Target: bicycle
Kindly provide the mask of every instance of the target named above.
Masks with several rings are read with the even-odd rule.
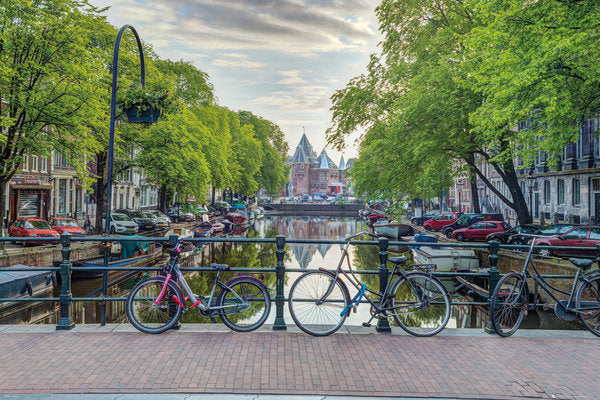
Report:
[[[303,331],[314,336],[326,336],[334,333],[342,326],[351,309],[355,310],[364,298],[370,305],[371,319],[361,325],[368,327],[373,319],[386,319],[391,315],[400,327],[410,334],[417,336],[433,336],[442,330],[447,324],[450,314],[450,296],[441,282],[432,275],[437,265],[431,264],[414,264],[404,269],[399,267],[407,262],[407,257],[388,257],[388,261],[395,264],[390,277],[398,275],[396,280],[389,279],[383,292],[372,291],[356,277],[351,267],[348,250],[352,239],[363,234],[378,237],[372,233],[363,231],[346,238],[342,250],[342,256],[335,271],[324,269],[306,272],[297,278],[290,289],[288,302],[290,314],[298,327]],[[357,290],[357,294],[351,299],[346,284],[341,279],[342,274]],[[346,258],[350,274],[341,269]],[[369,294],[378,297],[375,301],[369,298]]]
[[[231,269],[227,264],[209,264],[217,272],[210,295],[204,296],[194,294],[181,271],[177,262],[182,249],[181,240],[171,252],[171,261],[163,267],[162,275],[145,279],[136,284],[129,294],[126,303],[126,312],[130,322],[133,326],[142,332],[156,334],[164,332],[176,325],[182,313],[196,307],[202,317],[209,318],[215,323],[215,316],[219,316],[223,323],[232,330],[243,332],[248,332],[259,328],[266,320],[269,314],[271,306],[271,299],[265,284],[254,276],[240,275],[225,282],[220,282],[219,277],[222,272]],[[215,297],[217,286],[221,289],[219,294]],[[191,305],[185,306],[189,300]]]
[[[578,268],[569,293],[552,285],[543,278],[536,267],[532,256],[536,238],[544,236],[534,235],[524,235],[532,238],[526,260],[521,272],[513,271],[503,276],[498,282],[492,294],[490,306],[490,317],[493,327],[497,334],[503,337],[508,337],[515,333],[530,310],[534,310],[538,305],[539,293],[538,288],[543,289],[556,303],[543,305],[545,309],[553,309],[559,319],[573,322],[579,319],[595,336],[600,336],[600,274],[598,270],[586,272],[593,265],[593,260],[588,259],[568,258]],[[535,283],[533,297],[533,303],[529,303],[531,297],[526,279],[532,279]],[[568,300],[560,300],[551,292],[554,291],[569,296]],[[531,263],[534,273],[530,272],[528,267]]]

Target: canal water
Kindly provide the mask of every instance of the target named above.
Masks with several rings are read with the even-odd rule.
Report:
[[[272,238],[281,233],[287,238],[310,239],[342,239],[363,230],[368,230],[364,220],[356,218],[328,217],[268,216],[255,221],[251,227],[237,236],[253,238]],[[258,267],[273,268],[276,264],[276,248],[274,244],[261,243],[212,243],[195,250],[181,262],[183,267],[208,267],[210,263],[228,264],[233,267]],[[341,256],[340,245],[324,244],[286,244],[285,262],[286,268],[303,269],[323,268],[336,269]],[[58,305],[52,302],[20,303],[11,309],[0,311],[0,324],[24,324],[39,323],[56,324],[58,319]],[[482,328],[487,324],[487,306],[459,305],[452,306],[452,315],[447,327]],[[378,246],[352,246],[351,254],[352,268],[356,270],[377,270],[379,266]],[[81,301],[72,303],[72,318],[76,324],[100,324],[101,313],[100,301]],[[137,281],[146,277],[148,273],[128,273],[120,272],[109,275],[110,285],[107,296],[112,297],[125,297]],[[532,313],[523,327],[530,327],[570,329],[577,328],[575,324],[563,324],[551,315]],[[214,272],[190,272],[186,277],[195,293],[208,295],[212,287]],[[102,283],[101,279],[73,280],[71,293],[75,297],[98,296]],[[125,301],[112,301],[107,303],[106,323],[126,323]],[[346,324],[359,326],[370,319],[369,304],[363,304],[347,319]],[[457,292],[457,285],[454,278],[444,278],[443,282],[455,302],[478,301]],[[208,319],[201,317],[195,309],[182,315],[181,322],[186,323],[211,323]],[[377,275],[359,275],[371,290],[378,291],[379,283]],[[286,298],[290,287],[301,272],[288,272],[285,278],[284,290]],[[265,281],[274,298],[276,282],[274,273],[265,274]],[[293,324],[286,302],[283,313],[287,324]],[[273,323],[275,315],[274,302],[267,324]],[[348,285],[352,296],[356,293],[352,286]],[[61,289],[57,287],[53,295],[57,297]],[[390,248],[391,252],[407,250]]]

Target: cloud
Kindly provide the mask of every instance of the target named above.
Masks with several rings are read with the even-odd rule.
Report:
[[[218,58],[212,61],[212,65],[222,67],[237,69],[237,68],[254,69],[258,69],[262,68],[266,65],[259,62],[254,62],[249,60],[247,55],[232,53],[227,54],[223,54],[224,58]]]
[[[303,72],[299,70],[291,70],[289,71],[283,71],[279,73],[283,78],[278,81],[277,84],[288,85],[298,85],[308,83],[308,81],[300,76]]]
[[[330,88],[323,86],[296,86],[292,87],[287,90],[275,91],[269,95],[260,97],[253,100],[253,103],[270,105],[271,107],[279,109],[288,113],[304,113],[311,110],[319,110],[328,109],[330,104],[329,95]]]

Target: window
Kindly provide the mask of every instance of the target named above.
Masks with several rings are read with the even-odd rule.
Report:
[[[564,204],[565,200],[564,193],[564,180],[561,179],[557,181],[557,188],[558,200],[558,204]]]
[[[470,228],[471,229],[484,229],[485,227],[485,223],[477,223],[473,224]]]
[[[40,167],[40,172],[47,172],[47,157],[43,157],[41,158]]]
[[[31,159],[31,171],[37,172],[38,170],[38,156],[32,156]]]
[[[581,201],[580,194],[580,180],[578,179],[573,179],[573,184],[572,197],[573,195],[572,201],[574,205],[579,205]]]
[[[600,240],[600,229],[596,228],[592,228],[590,233],[589,240]]]
[[[551,199],[550,186],[550,182],[551,181],[547,180],[545,181],[544,182],[544,201],[546,204],[550,204]]]
[[[589,230],[589,228],[576,228],[565,234],[564,238],[567,239],[585,239]]]
[[[22,170],[24,171],[28,171],[28,166],[29,156],[24,156],[22,166]]]

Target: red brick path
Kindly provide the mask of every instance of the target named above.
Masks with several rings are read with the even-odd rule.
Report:
[[[600,357],[600,339],[582,339],[470,337],[439,336],[430,338],[390,335],[358,335],[338,334],[323,338],[288,332],[208,333],[171,332],[155,336],[138,333],[108,332],[104,333],[59,332],[55,333],[5,333],[0,336],[0,393],[200,393],[335,394],[381,396],[415,396],[481,398],[529,398],[596,399],[600,397],[599,361]]]

